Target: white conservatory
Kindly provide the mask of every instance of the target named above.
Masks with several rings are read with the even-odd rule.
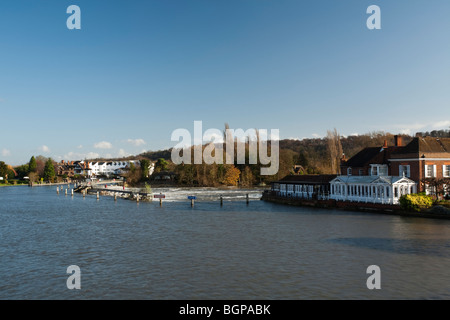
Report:
[[[415,193],[417,192],[417,187],[414,181],[406,177],[382,176],[338,176],[330,182],[330,198],[339,201],[345,201],[369,203],[392,204],[399,204],[399,198],[403,195]]]

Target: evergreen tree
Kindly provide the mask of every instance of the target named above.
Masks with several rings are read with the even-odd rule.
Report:
[[[0,161],[0,177],[6,178],[6,176],[8,173],[8,166],[4,163],[6,162]]]
[[[34,156],[32,156],[29,162],[29,172],[36,172],[37,170],[37,164],[36,160]]]
[[[56,175],[55,170],[52,159],[50,157],[45,164],[43,177],[44,179],[44,181],[48,181],[52,182]]]

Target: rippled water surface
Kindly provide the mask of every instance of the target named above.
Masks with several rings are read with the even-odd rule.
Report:
[[[152,203],[137,203],[121,199],[116,202],[110,197],[102,197],[99,201],[93,196],[83,197],[76,193],[74,197],[56,194],[56,187],[11,187],[0,189],[0,299],[409,299],[450,299],[450,221],[400,217],[376,214],[292,207],[259,201],[260,191],[242,191],[203,189],[153,189],[155,193],[164,192],[167,197],[162,206],[156,200]],[[368,290],[366,268],[371,265],[378,265],[381,269],[381,290]],[[68,290],[66,268],[71,265],[78,265],[81,270],[81,290]],[[198,199],[193,209],[186,197],[192,194],[197,195]],[[246,205],[245,194],[250,193],[250,203]],[[224,197],[223,207],[218,200],[221,193]]]

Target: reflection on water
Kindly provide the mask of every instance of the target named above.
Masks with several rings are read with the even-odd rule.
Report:
[[[331,242],[353,246],[376,250],[387,251],[399,254],[408,254],[432,256],[450,258],[450,242],[446,241],[431,239],[403,239],[371,238],[361,237],[359,238],[346,238],[330,239],[329,241]]]
[[[258,201],[262,191],[248,190],[183,189],[179,188],[153,189],[154,193],[167,194],[161,208],[158,202],[136,202],[108,197],[74,196],[57,195],[55,189],[44,187],[0,188],[0,299],[405,299],[450,299],[450,221],[408,218],[384,215],[294,207]],[[382,290],[368,291],[366,268],[374,264],[380,266],[382,274]],[[74,291],[66,289],[67,267],[74,264],[81,268],[81,290]],[[196,195],[198,199],[192,209],[186,195]],[[225,200],[222,207],[218,201],[221,194]],[[247,205],[245,199],[247,193],[252,201]]]

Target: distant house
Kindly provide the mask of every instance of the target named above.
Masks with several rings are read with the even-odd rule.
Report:
[[[140,160],[116,160],[114,161],[92,161],[94,162],[86,161],[80,161],[75,168],[75,173],[77,174],[84,175],[91,178],[98,176],[104,176],[109,177],[126,174],[129,170],[132,164],[136,167],[140,167]],[[154,170],[154,163],[150,163],[149,170],[149,174],[152,174]]]
[[[74,177],[75,173],[75,169],[77,166],[74,161],[69,161],[65,162],[63,159],[61,162],[56,165],[56,172],[58,176],[66,176],[70,178]]]
[[[92,173],[91,162],[78,161],[74,162],[75,165],[74,170],[74,174],[88,177],[92,177]]]

